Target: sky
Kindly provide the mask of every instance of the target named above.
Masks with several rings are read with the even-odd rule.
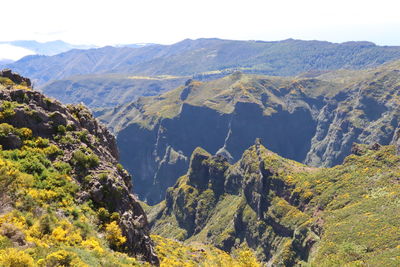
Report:
[[[400,45],[400,1],[390,0],[373,1],[369,0],[325,0],[249,0],[243,1],[227,0],[114,0],[110,1],[96,0],[14,0],[2,2],[2,26],[0,41],[21,40],[33,40],[42,41],[61,40],[74,44],[89,44],[98,46],[134,43],[152,43],[171,44],[187,38],[208,38],[215,37],[224,39],[273,41],[291,38],[307,40],[324,40],[336,42],[367,40],[382,45]]]
[[[0,61],[5,60],[17,60],[25,56],[29,55],[33,55],[36,53],[35,52],[28,49],[7,44],[0,44]]]

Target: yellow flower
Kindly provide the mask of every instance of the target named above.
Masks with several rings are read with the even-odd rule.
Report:
[[[101,246],[99,242],[93,237],[90,237],[92,238],[82,241],[82,246],[92,250],[100,254],[101,254],[105,251],[104,250]]]
[[[53,231],[52,234],[52,238],[59,242],[63,242],[66,241],[67,231],[63,229],[63,228],[59,226],[60,227],[56,227]]]
[[[28,254],[23,251],[20,251],[14,248],[9,248],[11,249],[6,249],[1,251],[0,254],[0,266],[9,267],[28,267],[35,266],[33,258]]]
[[[115,221],[112,222],[106,225],[106,230],[105,228],[106,234],[106,238],[112,246],[119,247],[126,242],[126,237],[122,236],[122,232],[118,225]]]

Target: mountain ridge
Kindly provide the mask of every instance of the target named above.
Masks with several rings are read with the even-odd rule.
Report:
[[[399,113],[397,92],[399,88],[399,60],[376,68],[357,71],[338,71],[323,73],[313,77],[279,77],[237,73],[215,80],[203,82],[188,80],[185,85],[159,96],[141,97],[136,101],[98,113],[100,117],[116,135],[118,144],[121,149],[121,160],[129,170],[136,173],[136,183],[141,185],[138,190],[139,196],[153,204],[162,199],[166,188],[173,185],[177,177],[182,176],[189,164],[188,160],[193,150],[198,146],[203,147],[212,154],[221,153],[234,162],[238,160],[245,149],[250,146],[255,138],[262,138],[267,146],[273,151],[285,157],[314,166],[331,166],[340,164],[349,153],[353,142],[366,143],[392,144],[399,120]]]
[[[329,70],[341,68],[356,69],[375,66],[400,57],[400,47],[382,47],[363,42],[353,42],[340,44],[318,41],[287,40],[270,42],[242,41],[203,38],[195,40],[187,39],[172,45],[152,45],[139,48],[115,48],[107,47],[82,51],[72,51],[51,57],[28,57],[7,66],[25,75],[30,76],[39,86],[51,80],[62,79],[74,75],[79,75],[99,73],[120,73],[151,76],[152,75],[193,75],[211,71],[238,70],[262,74],[288,76],[311,70]]]

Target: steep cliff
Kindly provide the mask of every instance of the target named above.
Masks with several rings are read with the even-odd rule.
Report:
[[[118,152],[115,139],[111,133],[94,119],[88,109],[81,105],[64,105],[30,88],[30,80],[7,71],[0,75],[0,141],[1,201],[0,224],[1,262],[7,266],[3,253],[15,253],[27,258],[27,263],[34,259],[39,265],[50,266],[62,265],[71,266],[121,266],[128,263],[139,264],[139,259],[158,265],[158,259],[154,252],[154,246],[149,234],[147,218],[142,208],[132,193],[131,177],[118,162]],[[120,255],[114,251],[125,252]]]
[[[397,176],[399,171],[400,159],[396,154],[393,146],[383,147],[377,144],[370,147],[363,145],[353,145],[353,154],[346,158],[344,163],[333,168],[312,168],[281,157],[262,146],[258,140],[255,145],[246,150],[240,160],[232,166],[222,156],[213,156],[201,148],[197,148],[192,155],[189,169],[185,175],[179,178],[175,186],[168,189],[165,200],[159,204],[148,209],[153,232],[166,237],[175,238],[189,242],[200,242],[213,244],[226,251],[245,245],[255,250],[259,258],[268,266],[293,266],[306,263],[317,266],[343,266],[347,265],[394,266],[400,263],[399,258],[394,256],[400,252],[398,244],[400,222],[398,219],[400,188]]]
[[[395,64],[391,67],[384,69],[377,69],[365,79],[349,86],[346,91],[340,93],[328,101],[326,105],[322,108],[318,116],[317,122],[316,133],[311,141],[312,145],[305,161],[306,164],[329,166],[340,164],[349,153],[353,142],[369,144],[378,143],[386,145],[394,142],[394,134],[399,124],[400,109],[399,108],[400,70]]]
[[[400,87],[400,63],[398,61],[374,69],[359,71],[339,71],[324,73],[310,73],[302,77],[286,78],[242,74],[238,72],[220,79],[207,82],[187,81],[185,85],[159,96],[142,98],[135,102],[118,107],[100,117],[117,135],[117,142],[121,152],[121,160],[135,176],[138,196],[152,204],[159,202],[168,186],[172,186],[178,177],[185,173],[190,155],[198,145],[213,154],[222,154],[232,162],[239,160],[243,151],[253,143],[255,138],[261,138],[267,147],[282,156],[314,166],[333,166],[341,163],[350,153],[352,142],[371,144],[377,142],[384,145],[393,144],[393,137],[398,125],[399,115],[398,95]]]

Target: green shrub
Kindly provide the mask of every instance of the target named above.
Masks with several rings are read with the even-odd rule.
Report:
[[[78,137],[80,140],[81,141],[85,143],[89,143],[89,139],[88,136],[89,132],[85,129],[79,132],[77,132]]]
[[[75,226],[80,229],[81,236],[84,238],[87,238],[91,231],[91,229],[89,225],[90,224],[84,223],[86,222],[77,221],[74,223],[74,227]]]
[[[56,135],[54,139],[60,143],[64,145],[69,145],[76,144],[77,142],[76,138],[72,135],[72,133],[67,132],[66,134],[62,135]]]
[[[14,82],[13,81],[6,77],[0,77],[0,84],[7,86],[12,85],[14,85]]]
[[[3,119],[11,117],[15,115],[15,113],[14,109],[16,106],[17,105],[13,102],[7,101],[3,101],[0,107],[0,119]]]
[[[105,182],[107,180],[108,176],[108,174],[106,173],[100,173],[99,175],[99,179],[101,182]]]
[[[37,147],[41,148],[45,148],[45,147],[49,146],[50,142],[49,139],[44,138],[40,137],[38,137],[35,142]]]
[[[72,158],[71,160],[74,165],[79,166],[82,168],[87,169],[93,168],[98,166],[99,164],[99,160],[98,156],[92,153],[86,154],[81,150],[77,150],[73,152]]]
[[[83,180],[85,183],[90,183],[88,182],[92,181],[93,177],[92,175],[86,175]]]
[[[12,241],[8,238],[4,236],[1,236],[0,234],[0,250],[2,250],[6,248],[12,247],[13,245]]]
[[[99,221],[100,224],[104,224],[109,222],[110,220],[110,214],[108,210],[102,207],[103,208],[99,208],[99,211],[98,209],[97,214]]]
[[[42,234],[51,234],[51,233],[54,228],[54,221],[52,217],[48,214],[45,214],[40,220],[39,225],[39,229]]]
[[[125,169],[123,167],[119,162],[116,166],[118,171],[121,172]]]
[[[44,171],[46,168],[46,167],[38,157],[31,157],[21,160],[20,164],[21,166],[21,170],[27,173],[32,174],[41,175]]]
[[[119,221],[120,219],[120,214],[117,212],[113,212],[110,217],[111,221]]]
[[[44,101],[48,107],[49,106],[52,104],[52,100],[51,99],[46,97],[45,99],[44,97]]]
[[[72,172],[72,167],[70,166],[71,165],[65,162],[58,161],[53,163],[54,166],[57,170],[58,171],[62,174],[70,174],[71,170]]]
[[[0,138],[3,137],[3,138],[8,136],[8,135],[16,132],[16,130],[12,125],[5,123],[1,123],[0,126]]]
[[[71,214],[74,220],[78,219],[79,215],[79,210],[77,208],[73,208],[71,212]]]
[[[63,135],[64,134],[65,134],[67,130],[65,126],[63,125],[58,125],[57,127],[57,131],[58,133]]]
[[[76,129],[75,125],[71,124],[69,124],[66,126],[66,130],[69,131],[74,131]]]

